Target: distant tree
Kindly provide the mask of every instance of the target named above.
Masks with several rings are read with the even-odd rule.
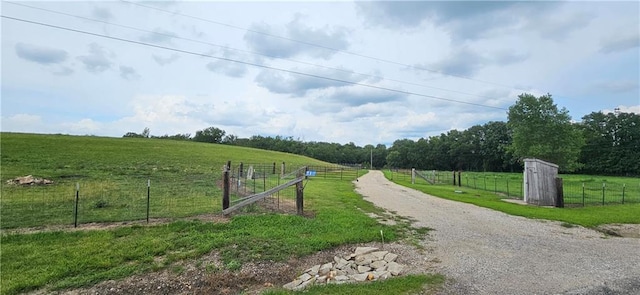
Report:
[[[141,136],[145,138],[149,138],[150,136],[150,129],[147,127],[146,126],[141,134]]]
[[[515,157],[521,160],[529,157],[542,159],[559,165],[562,171],[573,171],[580,167],[578,160],[580,150],[584,144],[584,139],[581,132],[571,123],[571,119],[566,108],[558,109],[550,94],[537,97],[530,94],[520,94],[515,104],[510,107],[508,113],[508,127],[513,131],[513,141],[511,149]]]
[[[134,132],[128,132],[122,136],[124,137],[122,138],[142,138],[143,136]]]
[[[584,163],[583,171],[588,173],[605,174],[630,175],[640,175],[640,115],[633,113],[611,113],[605,114],[601,112],[594,112],[583,117],[581,124],[586,143],[581,152],[581,162]]]
[[[235,145],[237,143],[238,139],[237,135],[229,134],[225,136],[222,141],[223,144]]]
[[[186,141],[191,140],[191,134],[187,133],[183,134],[179,134],[171,135],[166,134],[161,136],[151,136],[151,138],[158,139],[164,139],[175,140]]]
[[[193,138],[193,140],[199,142],[218,143],[222,143],[222,140],[225,135],[225,131],[215,127],[210,127],[203,130],[198,130]]]

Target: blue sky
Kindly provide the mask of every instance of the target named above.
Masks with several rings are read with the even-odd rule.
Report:
[[[140,2],[118,1],[94,2],[2,2],[2,44],[1,131],[115,136],[150,128],[152,135],[191,133],[213,125],[239,137],[281,135],[312,141],[365,144],[389,143],[402,138],[417,139],[492,121],[505,121],[507,108],[515,102],[519,93],[552,94],[557,105],[567,108],[575,121],[594,111],[620,110],[640,113],[640,2],[345,2],[214,2]],[[15,20],[10,17],[65,28],[61,29]],[[67,30],[87,31],[91,35]]]

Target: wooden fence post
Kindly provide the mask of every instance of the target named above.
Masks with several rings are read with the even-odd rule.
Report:
[[[297,214],[299,215],[303,215],[303,181],[299,181],[301,182],[296,183],[296,202]],[[299,178],[306,174],[306,172],[308,168],[306,166],[303,173],[299,172],[297,176]]]
[[[453,186],[456,186],[456,173],[457,172],[453,171]]]
[[[563,179],[561,178],[555,178],[556,182],[556,186],[557,194],[556,198],[555,207],[562,208],[564,208],[564,204],[563,187]]]
[[[223,176],[223,200],[222,209],[224,210],[228,208],[229,208],[230,200],[229,201],[230,194],[229,190],[230,186],[229,173],[231,166],[231,161],[228,161],[226,166],[224,167]]]
[[[461,171],[458,171],[458,186],[461,187],[462,187],[461,180]]]

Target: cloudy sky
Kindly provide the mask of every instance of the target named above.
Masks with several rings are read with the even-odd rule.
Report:
[[[387,145],[400,138],[417,139],[492,121],[506,121],[506,111],[523,91],[537,95],[551,93],[559,106],[567,108],[575,121],[594,111],[619,109],[640,113],[640,2],[301,2],[132,2],[126,1],[96,2],[2,2],[1,95],[1,131],[116,136],[149,128],[152,135],[190,133],[213,125],[239,137],[280,135],[308,141]]]

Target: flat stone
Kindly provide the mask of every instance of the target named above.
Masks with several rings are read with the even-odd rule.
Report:
[[[321,277],[317,277],[315,283],[318,284],[323,284],[327,282],[328,280],[327,281],[327,276],[319,276]]]
[[[384,260],[388,262],[393,262],[397,259],[398,255],[391,253],[389,253],[384,256]]]
[[[315,277],[313,277],[313,278],[307,281],[303,282],[299,285],[293,288],[292,290],[294,291],[298,291],[303,290],[308,286],[314,283],[315,283]]]
[[[389,278],[391,276],[390,272],[386,271],[378,271],[374,272],[375,279],[383,280]]]
[[[363,273],[367,272],[371,270],[371,268],[366,266],[358,266],[358,269],[357,269],[359,273]]]
[[[303,281],[297,279],[293,281],[284,285],[283,286],[284,289],[292,290],[296,287],[300,285]]]
[[[371,268],[378,269],[386,266],[387,264],[387,262],[383,260],[379,260],[371,263],[370,266]]]
[[[328,273],[328,272],[332,270],[333,266],[334,265],[330,262],[325,264],[324,264],[319,268],[318,273],[320,275],[324,275]]]
[[[371,253],[371,255],[375,257],[374,261],[375,260],[383,260],[385,256],[385,255],[389,253],[388,251],[376,251]]]
[[[298,277],[298,279],[304,282],[310,280],[310,279],[315,276],[313,276],[307,273],[304,273]]]
[[[318,264],[306,270],[305,269],[305,273],[307,273],[313,276],[317,275],[320,268],[322,266]]]
[[[360,273],[362,274],[357,274],[349,276],[355,281],[360,282],[366,281],[368,276],[371,273]]]
[[[355,256],[367,254],[378,250],[378,248],[372,247],[357,247],[354,253]]]
[[[369,265],[373,260],[369,258],[365,255],[366,256],[357,256],[355,259],[355,263],[358,265]]]
[[[404,266],[395,262],[389,262],[387,266],[387,270],[394,276],[396,276],[400,274],[404,267]]]
[[[339,269],[344,269],[348,267],[349,267],[350,262],[344,259],[340,258],[339,259],[334,266],[334,268]]]
[[[349,279],[349,277],[345,275],[339,275],[335,277],[335,281],[348,281]]]

